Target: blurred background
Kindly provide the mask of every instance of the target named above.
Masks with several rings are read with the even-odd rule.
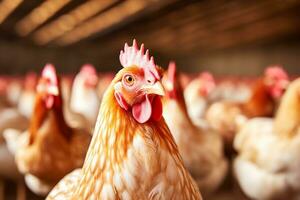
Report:
[[[292,74],[300,74],[300,41],[299,37],[300,29],[300,0],[262,0],[258,1],[226,0],[94,0],[49,0],[45,1],[35,0],[1,0],[0,5],[0,74],[23,74],[29,70],[39,70],[48,62],[55,64],[60,72],[69,73],[78,71],[81,65],[87,62],[94,64],[99,71],[112,71],[120,68],[118,55],[125,42],[131,43],[133,38],[145,44],[160,65],[166,65],[170,59],[177,61],[179,68],[187,72],[197,72],[204,69],[220,75],[257,75],[267,66],[271,64],[281,64]]]

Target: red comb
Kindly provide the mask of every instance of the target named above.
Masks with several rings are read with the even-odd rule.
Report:
[[[80,72],[80,73],[93,74],[97,74],[97,72],[94,66],[90,64],[84,64],[81,69]]]
[[[275,76],[280,77],[286,79],[288,79],[288,75],[286,71],[284,70],[282,66],[278,65],[273,65],[275,66],[271,66],[267,68],[266,68],[265,72],[265,76],[269,76],[267,77],[272,76],[272,77]]]
[[[145,75],[147,78],[151,77],[155,80],[156,80],[160,79],[160,76],[156,68],[153,57],[149,58],[149,50],[146,50],[146,53],[144,53],[144,44],[141,45],[140,49],[139,50],[138,45],[135,39],[133,41],[133,45],[129,47],[127,43],[125,43],[124,50],[121,50],[119,58],[122,66],[125,67],[133,66],[134,65],[144,69]]]
[[[51,84],[58,85],[58,80],[55,67],[51,64],[46,64],[46,65],[43,70],[42,73],[42,77],[47,79],[50,80]]]
[[[203,72],[199,75],[200,79],[207,81],[215,82],[214,78],[212,74],[208,72]]]
[[[214,89],[216,85],[215,80],[212,74],[208,72],[202,72],[199,76],[199,78],[203,81],[204,81],[203,87],[200,88],[200,92],[201,94],[206,96],[207,95]]]

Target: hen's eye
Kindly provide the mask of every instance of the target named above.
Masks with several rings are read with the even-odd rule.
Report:
[[[132,86],[134,84],[135,80],[133,76],[131,75],[125,75],[124,80],[125,84],[129,86]]]

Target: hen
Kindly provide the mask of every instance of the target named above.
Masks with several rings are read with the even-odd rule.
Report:
[[[164,110],[163,114],[167,124],[169,127],[177,145],[180,153],[182,156],[185,165],[197,183],[202,193],[206,196],[217,189],[222,182],[227,173],[228,164],[223,154],[223,149],[222,138],[217,134],[208,129],[203,129],[195,126],[192,122],[188,115],[181,85],[179,81],[179,77],[177,76],[175,63],[170,63],[169,66],[167,76],[165,77],[163,82],[166,90],[166,97],[164,100]]]
[[[37,76],[33,73],[26,74],[24,91],[21,94],[18,100],[17,107],[6,107],[0,110],[0,164],[1,162],[0,169],[0,175],[10,179],[14,179],[19,178],[19,174],[16,167],[13,156],[9,151],[7,145],[4,140],[3,133],[6,129],[11,128],[15,129],[19,131],[23,131],[28,127],[29,121],[27,117],[30,117],[34,101],[33,99],[35,94],[35,88],[37,80]],[[8,95],[11,91],[7,91]]]
[[[51,65],[47,64],[42,72],[42,76],[38,83],[34,109],[29,128],[27,131],[19,136],[20,132],[13,130],[5,133],[5,138],[10,148],[15,154],[15,158],[18,168],[25,176],[26,183],[31,190],[37,194],[44,195],[48,193],[56,183],[68,173],[74,169],[82,166],[89,143],[91,138],[90,134],[84,131],[70,128],[66,123],[63,116],[61,93],[59,84],[59,80],[56,74],[55,68]]]
[[[47,198],[48,200],[55,199],[142,199],[201,199],[198,188],[185,168],[171,134],[162,116],[162,109],[161,96],[164,92],[160,80],[160,75],[154,63],[153,57],[149,58],[148,50],[144,55],[144,46],[142,45],[139,51],[136,41],[134,41],[132,48],[125,44],[125,50],[121,51],[120,58],[121,63],[124,68],[118,72],[106,91],[101,105],[98,119],[92,139],[83,168],[74,171],[62,180],[54,189]]]
[[[237,135],[234,141],[234,147],[238,152],[238,156],[234,162],[234,172],[242,189],[250,198],[257,199],[299,199],[300,195],[300,156],[299,152],[300,146],[300,79],[297,79],[291,83],[283,97],[277,113],[274,119],[270,118],[255,118],[248,121]]]
[[[82,67],[80,71],[76,76],[73,83],[70,102],[70,106],[71,110],[82,115],[86,118],[89,123],[88,126],[90,127],[94,127],[97,116],[98,115],[99,105],[100,100],[99,99],[96,88],[97,87],[98,79],[97,73],[95,68],[91,65],[87,64]]]
[[[254,85],[252,90],[252,94],[248,100],[243,103],[239,103],[224,101],[217,102],[211,105],[206,114],[206,118],[210,126],[220,133],[229,145],[232,141],[235,134],[245,121],[249,118],[257,117],[262,116],[272,116],[276,109],[277,101],[281,96],[286,88],[288,84],[288,76],[286,72],[280,67],[268,67],[265,72],[264,77],[256,81]]]
[[[70,107],[70,102],[72,86],[73,81],[72,77],[67,76],[63,76],[61,80],[61,93],[63,101],[63,111],[64,117],[66,122],[70,127],[75,128],[83,129],[92,133],[92,128],[89,122],[82,114],[74,112]]]
[[[187,110],[190,117],[194,124],[201,127],[206,124],[206,120],[204,118],[205,114],[213,99],[211,98],[212,92],[214,89],[216,84],[212,74],[211,74],[207,72],[203,72],[196,78],[188,84],[184,91],[184,95],[187,107]]]
[[[32,73],[28,73],[25,78],[24,88],[19,98],[18,105],[18,109],[21,114],[27,118],[30,118],[32,114],[34,105],[35,93],[36,86],[37,82],[37,76],[35,73],[31,72]]]

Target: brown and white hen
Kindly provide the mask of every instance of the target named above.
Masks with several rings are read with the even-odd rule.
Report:
[[[88,151],[86,159],[82,169],[74,171],[63,179],[54,189],[47,198],[47,200],[57,199],[83,199],[87,200],[94,199],[137,199],[141,200],[152,199],[172,199],[176,200],[201,199],[199,191],[192,178],[184,166],[172,136],[162,116],[162,109],[161,96],[164,92],[161,84],[160,75],[154,63],[153,58],[149,59],[148,50],[144,55],[144,45],[139,49],[135,41],[132,47],[125,45],[125,50],[121,51],[120,58],[121,63],[124,68],[119,71],[104,94],[92,141]]]

